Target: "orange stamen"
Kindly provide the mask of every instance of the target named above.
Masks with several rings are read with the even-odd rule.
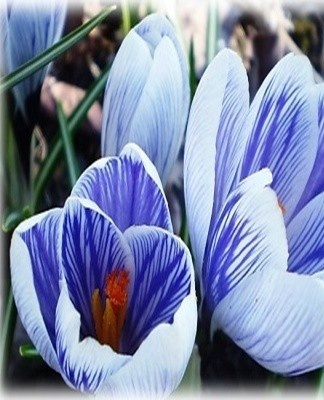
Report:
[[[277,199],[278,205],[283,215],[284,214],[286,213],[286,209],[284,205],[283,204],[279,199]]]
[[[128,296],[129,274],[126,270],[115,270],[107,276],[106,280],[105,293],[106,297],[105,306],[103,307],[99,293],[99,289],[94,290],[91,301],[92,313],[95,326],[95,330],[98,341],[102,344],[109,344],[115,351],[119,351],[119,344],[126,315]]]

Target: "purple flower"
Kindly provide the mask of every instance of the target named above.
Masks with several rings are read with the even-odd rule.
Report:
[[[85,392],[115,395],[167,395],[177,387],[182,378],[194,344],[197,318],[193,268],[190,253],[184,244],[173,234],[168,208],[160,180],[154,167],[145,154],[136,145],[128,144],[119,157],[102,158],[87,169],[77,182],[63,208],[54,209],[35,216],[19,225],[13,236],[10,254],[13,292],[20,317],[33,343],[46,362],[60,374],[69,386]]]
[[[127,142],[133,142],[137,144],[144,150],[156,167],[163,183],[167,181],[178,154],[184,135],[188,115],[190,92],[187,64],[185,55],[176,36],[173,26],[164,16],[153,14],[147,17],[131,30],[123,41],[112,66],[106,86],[103,109],[103,116],[101,150],[103,156],[117,155]]]
[[[324,85],[315,85],[311,65],[306,57],[290,55],[281,60],[269,74],[249,107],[248,81],[242,62],[236,54],[226,49],[217,55],[205,72],[196,93],[189,116],[185,157],[185,191],[190,232],[203,299],[202,313],[212,336],[215,329],[221,329],[238,345],[264,367],[282,374],[295,375],[318,368],[324,365],[324,291],[323,273],[324,265],[324,176],[323,172],[324,136]],[[271,176],[264,171],[251,175],[264,168],[269,168],[273,175],[272,187],[277,195],[267,201],[265,187],[271,183]]]

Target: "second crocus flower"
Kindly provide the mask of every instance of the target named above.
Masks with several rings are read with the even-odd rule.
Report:
[[[146,153],[157,168],[163,184],[166,183],[179,151],[184,135],[188,112],[190,95],[188,72],[185,55],[176,36],[173,26],[165,17],[153,13],[132,29],[123,41],[114,61],[107,83],[104,100],[101,150],[103,156],[117,155],[128,141],[137,143]]]
[[[239,346],[264,367],[277,373],[296,375],[324,366],[324,323],[323,244],[324,209],[323,204],[323,174],[319,172],[322,168],[323,140],[323,86],[315,86],[311,66],[307,58],[289,55],[279,62],[265,80],[249,107],[248,82],[243,64],[236,54],[224,49],[212,62],[204,73],[194,98],[189,118],[184,163],[185,190],[189,230],[202,292],[202,317],[211,337],[216,329],[221,329]],[[271,200],[266,198],[266,187],[271,184],[276,193]],[[273,183],[269,170],[258,171],[267,166],[273,174]]]

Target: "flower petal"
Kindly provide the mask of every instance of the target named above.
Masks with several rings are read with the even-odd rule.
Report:
[[[117,156],[125,144],[129,142],[128,137],[130,130],[132,120],[152,64],[152,59],[149,48],[136,32],[133,29],[124,39],[116,56],[108,78],[104,96],[103,115],[101,142],[101,153],[105,156]]]
[[[277,268],[286,269],[288,256],[285,226],[275,193],[268,186],[271,182],[271,174],[269,170],[265,169],[243,180],[227,199],[218,219],[212,221],[208,237],[202,275],[202,296],[204,300],[204,309],[208,324],[208,319],[221,300],[225,297],[248,276],[259,270],[271,268]]]
[[[313,92],[314,82],[311,64],[305,56],[295,56],[291,54],[281,59],[267,77],[258,92],[251,106],[250,111],[243,129],[248,131],[250,136],[246,147],[241,169],[241,179],[267,166],[273,172],[273,187],[277,194],[280,201],[285,207],[285,219],[287,223],[297,210],[295,209],[311,172],[317,151],[318,137],[316,99]]]
[[[21,320],[30,338],[45,361],[55,370],[59,370],[55,352],[55,312],[59,295],[59,264],[57,246],[61,232],[60,223],[61,209],[55,209],[30,218],[19,225],[13,234],[10,251],[11,278],[14,297]]]
[[[190,99],[190,89],[188,83],[188,71],[187,60],[175,30],[173,26],[165,16],[156,13],[152,13],[142,20],[134,29],[146,42],[151,49],[156,47],[161,40],[161,39],[166,37],[171,40],[178,56],[178,60],[181,70],[182,88],[181,92],[183,97],[182,100],[183,112],[181,116],[182,120],[179,126],[183,127],[186,125],[188,114],[187,116]]]
[[[184,298],[189,295],[194,278],[192,269],[192,262],[188,251],[182,242],[169,232],[157,228],[141,226],[143,227],[131,227],[124,233],[132,250],[135,261],[134,293],[130,300],[122,339],[123,349],[126,353],[133,354],[154,327],[162,323],[172,323],[174,315]]]
[[[102,387],[102,393],[107,392],[119,396],[119,398],[132,398],[142,396],[146,396],[143,398],[154,398],[167,397],[178,386],[181,381],[190,357],[193,348],[195,337],[197,321],[197,307],[195,293],[193,286],[191,292],[182,302],[174,317],[173,324],[159,324],[147,337],[133,356],[131,362],[127,363],[105,382]]]
[[[185,195],[190,235],[195,256],[198,273],[201,269],[209,225],[213,213],[216,216],[224,202],[233,184],[235,173],[244,150],[245,138],[239,134],[244,119],[247,113],[249,104],[248,91],[248,83],[245,70],[240,59],[233,51],[223,50],[214,59],[205,72],[199,84],[192,104],[188,123],[184,162],[184,175]]]
[[[308,203],[289,224],[287,228],[287,233],[289,245],[289,259],[288,270],[292,272],[296,272],[300,274],[306,274],[310,275],[320,271],[324,270],[324,193],[321,193]]]
[[[324,191],[324,170],[323,166],[324,152],[324,84],[319,84],[316,88],[318,95],[318,104],[319,134],[319,138],[316,158],[313,167],[312,171],[309,178],[303,194],[298,204],[298,209],[300,210],[312,199],[320,193]]]
[[[16,0],[6,5],[8,18],[8,37],[5,55],[7,59],[6,65],[8,73],[13,71],[29,60],[38,55],[56,42],[60,38],[64,23],[66,11],[66,1],[51,0],[44,5],[40,2],[35,2],[28,4],[24,1],[20,0]],[[41,69],[33,74],[23,81],[16,85],[13,89],[17,103],[25,117],[25,101],[28,96],[40,88],[45,76],[48,67]]]
[[[129,247],[122,234],[114,224],[109,217],[105,216],[91,201],[77,198],[69,198],[66,203],[64,209],[64,215],[62,235],[62,264],[67,285],[70,297],[75,307],[81,315],[82,331],[83,337],[88,335],[95,336],[94,327],[91,310],[91,298],[95,289],[99,288],[99,293],[104,293],[105,285],[107,274],[116,269],[125,269],[129,271],[132,283],[133,279],[133,258]]]
[[[128,141],[136,143],[144,150],[156,167],[161,177],[162,182],[166,184],[172,168],[177,158],[184,135],[186,120],[182,117],[188,115],[189,102],[182,104],[183,91],[187,90],[189,94],[189,79],[187,79],[185,88],[183,88],[182,73],[179,62],[178,55],[172,41],[167,37],[163,37],[154,52],[154,56],[153,63],[135,113],[133,118],[128,137]]]
[[[131,357],[115,353],[108,345],[102,345],[91,337],[87,337],[80,341],[80,316],[74,307],[68,295],[66,284],[62,281],[62,286],[57,308],[56,319],[57,349],[58,359],[61,367],[62,375],[68,385],[83,392],[89,392],[93,393],[100,391],[100,387],[103,383],[106,380],[120,368],[131,359]]]
[[[190,89],[185,55],[181,48],[171,23],[164,16],[155,14],[147,17],[126,36],[115,59],[107,84],[103,109],[102,150],[102,155],[117,155],[128,142],[137,143],[144,150],[155,165],[164,183],[166,183],[172,167],[178,154],[183,137],[188,113]]]
[[[163,191],[161,182],[154,166],[142,150],[134,144],[128,144],[124,149],[119,158],[104,158],[99,160],[90,166],[81,176],[72,190],[72,196],[77,196],[81,198],[88,198],[92,200],[102,209],[104,213],[111,217],[120,230],[123,231],[132,225],[155,225],[166,229],[172,231],[172,225],[166,199]]]
[[[289,375],[301,374],[324,366],[324,320],[323,316],[324,302],[324,281],[313,277],[283,272],[275,268],[269,268],[257,272],[246,279],[225,297],[215,310],[213,317],[213,328],[218,327],[224,331],[234,342],[264,367],[278,373]]]

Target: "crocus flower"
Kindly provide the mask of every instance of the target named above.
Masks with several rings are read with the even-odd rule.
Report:
[[[49,0],[43,3],[38,1],[27,2],[23,0],[3,0],[0,7],[2,38],[1,42],[3,55],[3,59],[1,68],[1,72],[7,74],[13,71],[51,46],[58,41],[61,36],[64,24],[66,9],[66,1],[56,0]],[[26,112],[26,101],[28,97],[39,91],[45,77],[48,67],[39,70],[15,86],[13,90],[16,102],[25,119],[29,117]]]
[[[185,155],[185,191],[189,228],[202,294],[202,314],[211,336],[216,329],[221,329],[239,346],[264,367],[278,373],[295,375],[324,366],[324,284],[323,280],[324,258],[324,226],[323,123],[323,86],[315,86],[311,66],[306,57],[289,55],[280,61],[267,77],[249,108],[248,83],[245,70],[238,56],[225,49],[214,59],[205,72],[195,95],[189,117]],[[263,200],[262,205],[253,193],[257,181],[253,173],[268,166],[273,174],[272,186],[277,196],[277,215],[279,209],[286,227],[284,232],[278,217]],[[235,205],[240,199],[241,188],[246,188],[245,208],[240,209]],[[264,224],[265,230],[260,234],[260,224]],[[271,184],[268,177],[264,183]]]
[[[37,215],[19,225],[13,235],[10,254],[13,292],[20,317],[34,345],[46,362],[60,374],[70,387],[86,392],[123,396],[146,394],[152,397],[166,395],[176,388],[182,377],[193,347],[196,329],[197,316],[192,261],[188,249],[172,232],[169,213],[160,180],[154,167],[145,154],[136,145],[128,144],[119,157],[100,159],[87,169],[77,182],[63,208],[57,208]]]
[[[190,95],[188,73],[185,55],[181,48],[172,25],[164,16],[153,14],[147,17],[130,31],[123,41],[112,66],[107,83],[104,98],[101,151],[103,156],[117,155],[126,143],[131,142],[137,143],[147,154],[156,167],[164,185],[166,183],[179,151],[183,139],[188,113]]]

